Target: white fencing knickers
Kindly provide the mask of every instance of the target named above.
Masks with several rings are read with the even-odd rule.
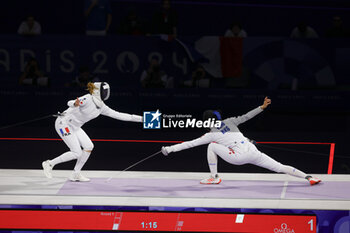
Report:
[[[293,167],[284,165],[278,162],[270,157],[264,153],[260,152],[252,143],[245,141],[244,144],[239,145],[233,149],[220,144],[214,143],[210,143],[207,150],[207,157],[210,170],[213,177],[217,174],[217,163],[218,161],[217,156],[219,156],[228,163],[236,165],[241,165],[249,163],[278,173],[285,173],[294,176],[302,178],[306,177],[305,173]]]
[[[58,117],[55,123],[55,128],[57,132],[64,142],[69,147],[70,151],[66,152],[61,155],[50,161],[50,165],[54,166],[57,164],[69,161],[77,158],[77,162],[74,168],[75,172],[79,172],[88,159],[94,146],[90,138],[81,128],[77,128],[68,124],[64,118]]]

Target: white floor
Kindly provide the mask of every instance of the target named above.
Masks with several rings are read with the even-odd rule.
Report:
[[[339,210],[350,210],[350,192],[348,200],[325,200],[303,199],[287,200],[282,197],[278,199],[249,199],[241,198],[237,199],[193,198],[172,198],[164,196],[144,197],[112,196],[79,196],[57,195],[58,191],[62,188],[71,172],[72,171],[54,170],[54,179],[49,179],[45,178],[41,170],[26,170],[0,169],[0,205],[88,205],[111,206],[151,206],[196,207],[231,208],[294,209],[316,209]],[[123,178],[129,178],[150,179],[155,178],[160,179],[199,179],[206,178],[209,173],[190,173],[168,172],[129,172],[107,171],[84,171],[83,174],[91,178],[105,178],[107,183],[110,176],[114,179]],[[254,174],[232,173],[222,173],[220,177],[224,180],[277,181],[296,181],[301,180],[296,178],[281,174]],[[330,181],[343,181],[350,182],[350,175],[315,175],[325,182]]]

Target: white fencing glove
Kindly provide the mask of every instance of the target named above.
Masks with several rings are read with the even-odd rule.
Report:
[[[172,152],[171,147],[169,146],[164,147],[164,145],[161,149],[161,151],[163,154],[163,155],[167,156],[168,154]]]

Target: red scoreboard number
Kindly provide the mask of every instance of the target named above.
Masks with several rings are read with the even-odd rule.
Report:
[[[99,230],[122,231],[144,231],[197,232],[231,232],[250,233],[254,232],[269,233],[292,233],[296,232],[311,233],[316,233],[316,216],[312,215],[286,215],[270,214],[216,213],[209,213],[169,212],[133,212],[91,211],[58,210],[0,210],[0,229],[29,229],[34,230],[38,229],[45,230]]]

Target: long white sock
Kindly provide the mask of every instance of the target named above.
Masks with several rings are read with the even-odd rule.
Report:
[[[217,175],[217,166],[218,160],[217,156],[213,151],[208,149],[207,156],[208,163],[209,167],[212,177],[216,177]]]
[[[78,158],[75,166],[74,169],[75,172],[80,172],[82,168],[88,159],[91,153],[92,152],[83,151],[81,156]]]
[[[69,151],[68,151],[57,157],[52,160],[49,161],[49,163],[52,167],[58,164],[65,162],[70,161],[74,159],[77,159],[78,156],[77,153]]]
[[[280,172],[288,174],[292,176],[298,177],[301,178],[305,178],[307,175],[303,172],[293,167],[285,165],[282,165]]]

